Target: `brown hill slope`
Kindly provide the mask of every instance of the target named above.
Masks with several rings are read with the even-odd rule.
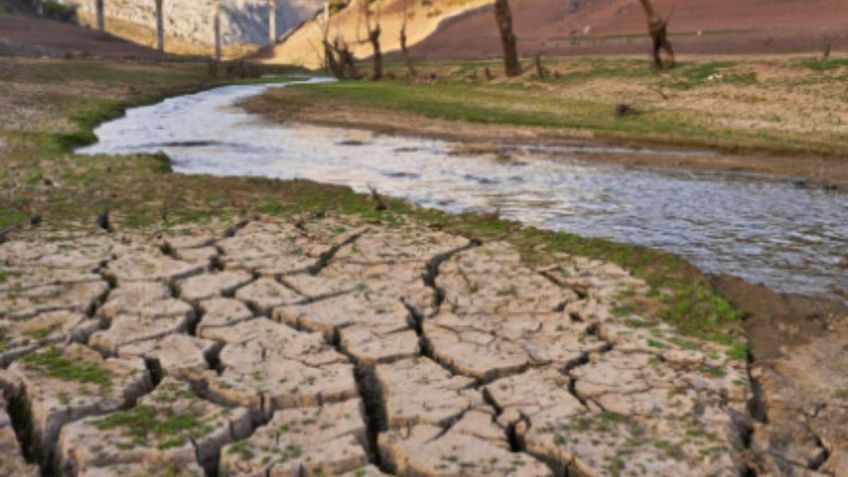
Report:
[[[681,53],[759,53],[820,50],[828,43],[835,48],[848,48],[848,3],[844,0],[653,0],[657,10],[663,16],[671,14],[670,30],[674,44]],[[647,47],[645,17],[638,0],[513,0],[511,4],[521,53],[529,56],[539,51],[550,54],[642,53]],[[413,54],[419,58],[442,59],[481,58],[500,55],[500,47],[491,6],[443,22],[438,30],[413,48]]]
[[[12,0],[0,0],[0,55],[4,52],[17,55],[62,57],[67,56],[84,56],[112,58],[163,59],[167,57],[154,50],[128,42],[110,35],[102,35],[92,30],[69,23],[45,19],[36,16],[20,2]]]
[[[397,52],[400,48],[400,32],[404,16],[404,1],[408,2],[406,8],[408,45],[413,45],[431,36],[443,22],[452,17],[475,9],[492,1],[490,0],[374,0],[369,2],[372,10],[380,12],[380,21],[382,33],[380,39],[382,51],[386,53]],[[306,22],[283,42],[262,52],[262,61],[268,63],[294,64],[312,68],[319,68],[323,63],[322,41],[323,35],[323,16]],[[331,41],[337,37],[343,39],[358,58],[368,58],[372,53],[371,45],[366,41],[367,36],[363,19],[360,0],[352,0],[348,7],[333,15],[330,20],[328,37]]]

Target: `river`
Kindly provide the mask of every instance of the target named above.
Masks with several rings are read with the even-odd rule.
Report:
[[[576,149],[567,147],[514,146],[506,157],[469,152],[449,141],[373,134],[367,131],[300,124],[277,124],[243,111],[234,104],[281,84],[226,86],[194,94],[171,98],[154,105],[130,109],[124,117],[103,124],[94,131],[100,141],[76,152],[86,154],[120,154],[164,152],[171,158],[175,173],[256,176],[286,179],[301,178],[348,186],[363,193],[372,185],[382,193],[451,212],[471,210],[500,211],[502,217],[541,227],[667,250],[684,257],[707,272],[731,274],[781,291],[836,298],[848,303],[848,193],[800,188],[787,181],[772,177],[588,163],[575,158]],[[642,151],[621,149],[621,154],[638,154]]]

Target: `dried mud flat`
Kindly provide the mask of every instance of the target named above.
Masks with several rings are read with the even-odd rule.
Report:
[[[751,430],[781,428],[750,409],[771,389],[751,380],[749,365],[726,346],[685,337],[654,317],[634,315],[621,306],[620,297],[647,294],[647,286],[615,265],[567,255],[545,269],[529,269],[509,243],[478,243],[411,224],[387,226],[327,217],[298,222],[267,218],[145,233],[89,231],[24,231],[0,245],[0,455],[0,475],[152,475],[361,476],[746,475],[752,474],[845,475],[845,442],[804,441],[815,461],[781,452],[794,444],[792,435],[778,448]]]

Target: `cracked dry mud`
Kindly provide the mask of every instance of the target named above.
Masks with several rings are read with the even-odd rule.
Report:
[[[746,363],[731,358],[727,347],[682,336],[652,317],[614,313],[620,296],[647,293],[647,286],[615,265],[566,255],[546,270],[530,269],[508,243],[479,243],[412,225],[364,225],[351,218],[325,218],[297,223],[259,217],[231,226],[216,223],[148,233],[29,231],[0,245],[0,475],[54,475],[111,476],[115,475],[376,476],[747,475],[749,468],[752,387]]]

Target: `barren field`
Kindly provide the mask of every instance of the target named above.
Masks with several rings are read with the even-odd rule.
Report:
[[[745,466],[742,440],[751,422],[745,407],[751,393],[742,344],[729,346],[681,336],[674,328],[634,311],[625,298],[645,294],[650,287],[609,263],[564,256],[543,270],[527,269],[513,246],[495,241],[481,246],[460,237],[411,226],[373,226],[341,217],[295,223],[264,218],[236,225],[180,228],[161,233],[34,233],[0,246],[4,280],[3,363],[0,385],[10,393],[13,416],[28,455],[57,464],[64,475],[102,475],[170,466],[188,475],[216,469],[219,475],[271,474],[357,475],[374,462],[399,475],[452,475],[469,468],[479,475],[554,475],[554,470],[570,467],[597,474],[618,472],[666,475],[741,474]],[[15,448],[15,437],[7,427],[3,448]]]
[[[0,58],[0,159],[3,169],[0,197],[0,475],[256,475],[367,476],[740,475],[844,475],[848,470],[848,362],[848,317],[841,306],[776,294],[726,278],[706,277],[680,259],[661,252],[531,228],[482,214],[451,215],[313,182],[175,175],[164,155],[79,156],[70,149],[93,140],[92,127],[134,105],[216,84],[199,64]],[[508,128],[516,116],[533,127],[534,115],[505,116],[488,101],[493,93],[515,103],[510,91],[535,91],[533,82],[464,83],[469,70],[451,72],[456,83],[404,85],[411,92],[457,93],[469,101],[468,120],[490,114]],[[351,88],[350,111],[356,113],[356,90],[372,95],[397,94],[399,83],[362,83],[299,91],[303,101],[272,95],[274,105],[290,104],[289,113],[310,110],[317,94],[340,94],[331,88]],[[410,96],[389,96],[396,104],[409,105]],[[424,98],[446,112],[444,100]],[[543,104],[541,96],[524,107]]]

